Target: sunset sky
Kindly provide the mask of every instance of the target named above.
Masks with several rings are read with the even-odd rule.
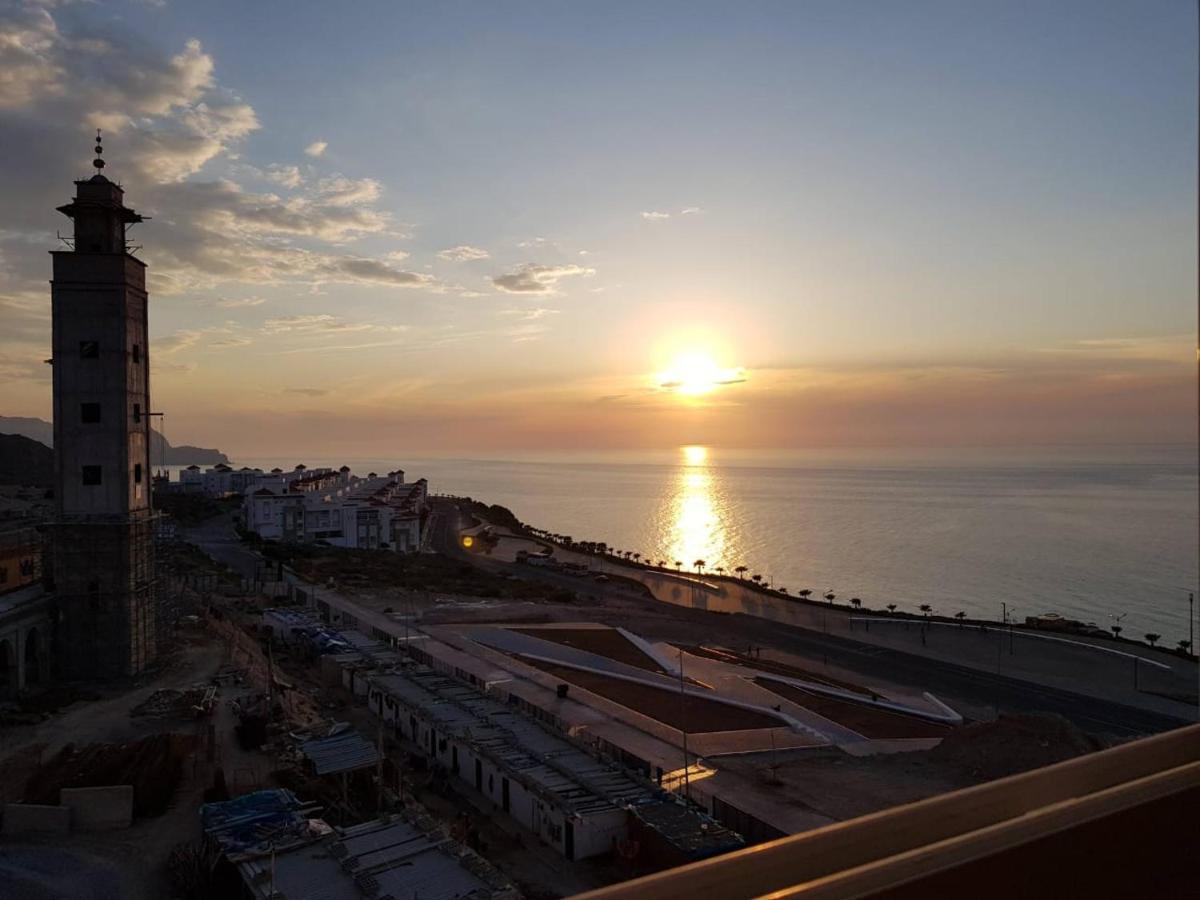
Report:
[[[399,451],[654,448],[690,443],[751,448],[1194,440],[1196,424],[1196,4],[1155,2],[408,3],[168,2],[2,4],[0,15],[0,414],[49,417],[49,255],[71,224],[54,210],[90,172],[92,129],[104,128],[108,169],[149,222],[132,230],[150,270],[153,394],[171,440],[219,447],[234,456],[375,455]]]

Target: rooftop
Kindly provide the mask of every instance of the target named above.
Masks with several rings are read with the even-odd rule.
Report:
[[[353,730],[329,737],[307,741],[301,745],[301,751],[313,764],[317,775],[335,774],[364,768],[378,764],[379,758],[377,747]]]
[[[398,817],[339,829],[321,840],[241,862],[237,868],[253,897],[263,900],[359,900],[363,898],[398,898],[419,897],[423,900],[454,900],[467,897],[477,900],[515,896],[515,892],[499,873],[472,852],[460,850],[437,830],[427,830],[423,823]]]

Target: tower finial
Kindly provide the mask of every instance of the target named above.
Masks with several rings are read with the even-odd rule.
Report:
[[[95,149],[96,157],[93,161],[93,165],[97,171],[99,175],[106,164],[102,157],[103,149],[101,141],[101,131],[98,127],[96,137],[96,142]]]

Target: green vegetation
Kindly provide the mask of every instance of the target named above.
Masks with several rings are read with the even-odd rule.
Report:
[[[513,531],[518,533],[526,531],[526,526],[515,515],[512,511],[505,507],[497,504],[489,504],[468,498],[462,498],[459,503],[463,512],[484,520],[493,525],[509,528]]]
[[[570,603],[576,600],[574,592],[552,585],[489,572],[438,554],[400,554],[384,551],[360,550],[311,545],[266,542],[260,549],[266,559],[284,563],[315,584],[328,584],[331,579],[338,590],[350,593],[355,591],[389,588],[500,599],[526,600],[536,602]]]

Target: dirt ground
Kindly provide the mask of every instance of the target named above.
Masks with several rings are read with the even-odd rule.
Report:
[[[664,669],[616,630],[611,628],[559,628],[531,629],[515,628],[511,630],[536,638],[553,642],[609,658],[621,663],[664,675]]]
[[[195,752],[184,763],[182,780],[162,815],[138,819],[129,829],[107,833],[85,833],[19,840],[7,838],[0,871],[0,897],[30,897],[51,900],[97,897],[157,900],[168,895],[164,864],[174,844],[200,839],[198,808],[216,765],[223,766],[232,789],[251,790],[267,783],[273,764],[265,753],[241,750],[235,736],[236,719],[230,702],[251,688],[230,683],[223,687],[212,720],[135,717],[130,713],[158,689],[183,689],[212,679],[222,668],[234,664],[228,645],[203,629],[190,633],[160,666],[129,689],[105,691],[98,700],[77,702],[38,724],[7,728],[0,735],[0,794],[6,802],[18,799],[35,768],[70,743],[121,743],[168,731],[193,735],[199,746],[211,720],[217,740],[212,764]]]
[[[947,726],[900,714],[826,696],[767,679],[755,678],[754,682],[758,685],[859,733],[871,739],[938,738],[947,736],[951,729]]]
[[[754,711],[690,695],[681,696],[676,692],[652,687],[528,658],[521,657],[523,662],[553,674],[562,679],[672,727],[692,733],[723,732],[780,727],[780,720]]]

